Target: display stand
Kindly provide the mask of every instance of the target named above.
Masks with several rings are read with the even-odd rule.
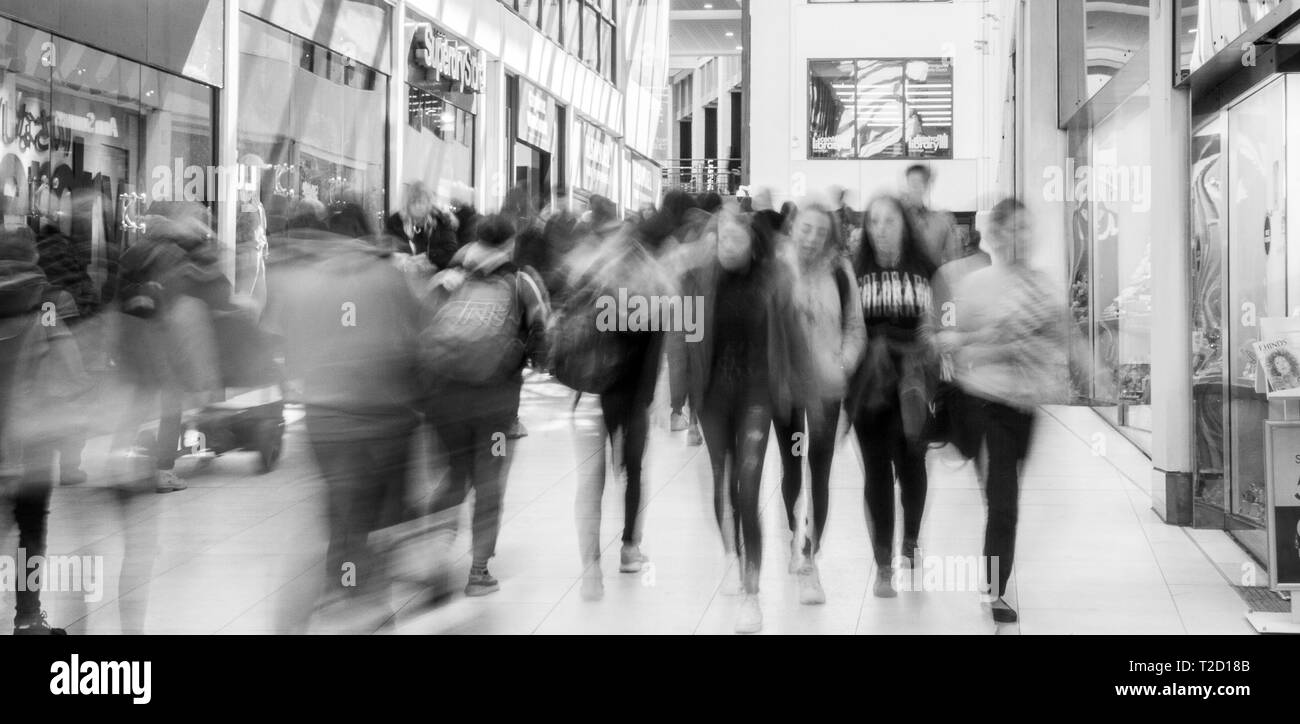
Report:
[[[1271,589],[1290,596],[1291,613],[1252,612],[1247,615],[1248,622],[1261,634],[1300,634],[1300,602],[1296,594],[1300,589],[1300,580],[1292,580],[1293,576],[1280,571],[1278,538],[1282,535],[1284,542],[1292,530],[1278,530],[1279,510],[1296,509],[1296,505],[1280,505],[1287,491],[1282,487],[1290,484],[1296,466],[1300,464],[1300,450],[1296,447],[1300,438],[1300,391],[1269,393],[1270,402],[1281,404],[1282,419],[1269,421],[1265,428],[1266,454],[1268,462],[1267,494],[1268,498],[1269,558]],[[1288,472],[1292,474],[1285,479],[1281,479],[1280,472]]]

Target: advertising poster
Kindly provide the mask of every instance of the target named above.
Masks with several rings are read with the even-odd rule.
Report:
[[[898,159],[949,159],[953,157],[953,66],[949,58],[915,58],[911,59],[855,59],[815,60],[809,62],[809,158],[881,160]]]

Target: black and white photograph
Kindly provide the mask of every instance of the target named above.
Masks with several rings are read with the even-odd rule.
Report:
[[[689,637],[710,647],[815,636],[825,647],[851,636],[939,641],[926,661],[1034,660],[1032,639],[1068,638],[1098,681],[1081,698],[1253,697],[1255,640],[1300,633],[1299,448],[1271,432],[1300,424],[1300,340],[1274,333],[1300,324],[1300,156],[1300,0],[0,0],[0,634],[41,637],[40,696],[85,700],[102,689],[159,703],[171,650],[240,641],[253,658],[330,639],[366,660],[405,656],[413,638],[546,637]],[[111,646],[131,644],[153,663],[110,683]],[[998,650],[958,655],[941,639],[999,635]],[[1214,640],[1216,658],[1168,652],[1173,640]]]

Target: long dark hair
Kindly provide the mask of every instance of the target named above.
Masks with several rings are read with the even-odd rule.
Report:
[[[758,220],[753,214],[738,213],[725,209],[713,215],[705,227],[704,235],[713,234],[716,238],[720,237],[722,224],[733,224],[744,228],[750,236],[751,244],[751,272],[763,272],[768,268],[775,257],[776,234],[768,225]],[[714,263],[718,264],[715,248]]]
[[[793,215],[789,222],[789,233],[793,235],[794,225],[802,215],[811,213],[820,214],[829,221],[829,231],[826,242],[821,252],[822,256],[838,255],[844,252],[846,240],[837,215],[826,206],[816,201],[799,208]]]
[[[883,203],[892,205],[901,218],[903,230],[901,245],[900,266],[925,268],[928,275],[934,271],[932,262],[928,258],[921,246],[921,239],[911,217],[900,199],[892,195],[885,194],[874,197],[863,211],[862,243],[857,255],[853,261],[856,274],[860,276],[870,273],[884,271],[878,263],[875,252],[875,242],[870,233],[870,213],[876,204]]]

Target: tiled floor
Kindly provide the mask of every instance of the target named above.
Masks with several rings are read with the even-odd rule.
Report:
[[[1251,633],[1244,605],[1228,585],[1247,557],[1221,533],[1166,527],[1149,508],[1150,463],[1087,409],[1053,408],[1041,416],[1023,484],[1017,566],[1010,598],[1020,607],[1021,623],[996,627],[976,593],[933,590],[901,593],[897,599],[875,599],[868,590],[872,569],[862,503],[862,476],[856,444],[842,438],[832,481],[830,520],[821,569],[829,603],[815,607],[799,606],[794,578],[786,573],[788,552],[776,449],[769,450],[763,489],[765,567],[762,574],[764,633],[847,634]],[[381,630],[378,621],[348,624],[397,633],[516,634],[726,634],[732,632],[740,600],[721,593],[726,565],[713,517],[706,451],[685,445],[685,433],[667,433],[666,409],[656,407],[647,463],[645,547],[654,567],[636,576],[617,573],[622,497],[620,484],[608,484],[604,504],[605,600],[583,602],[574,515],[577,457],[571,434],[570,394],[553,384],[531,383],[525,387],[523,419],[531,434],[515,447],[498,554],[491,568],[503,584],[500,593],[481,599],[458,597],[435,609],[425,608],[412,590],[394,594],[395,614]],[[56,489],[50,520],[50,553],[103,556],[107,581],[100,601],[83,601],[83,594],[48,594],[44,601],[52,621],[77,633],[265,633],[329,630],[311,617],[316,582],[323,576],[322,490],[305,447],[302,426],[289,427],[285,460],[277,472],[259,477],[252,456],[234,453],[189,476],[190,490],[121,504],[102,487]],[[922,540],[924,554],[959,562],[980,553],[984,511],[973,469],[933,452],[929,461],[931,487]],[[96,441],[88,455],[91,473],[103,460],[103,441]],[[1,550],[12,551],[16,537],[8,530]],[[0,605],[12,606],[12,593],[4,593]]]

